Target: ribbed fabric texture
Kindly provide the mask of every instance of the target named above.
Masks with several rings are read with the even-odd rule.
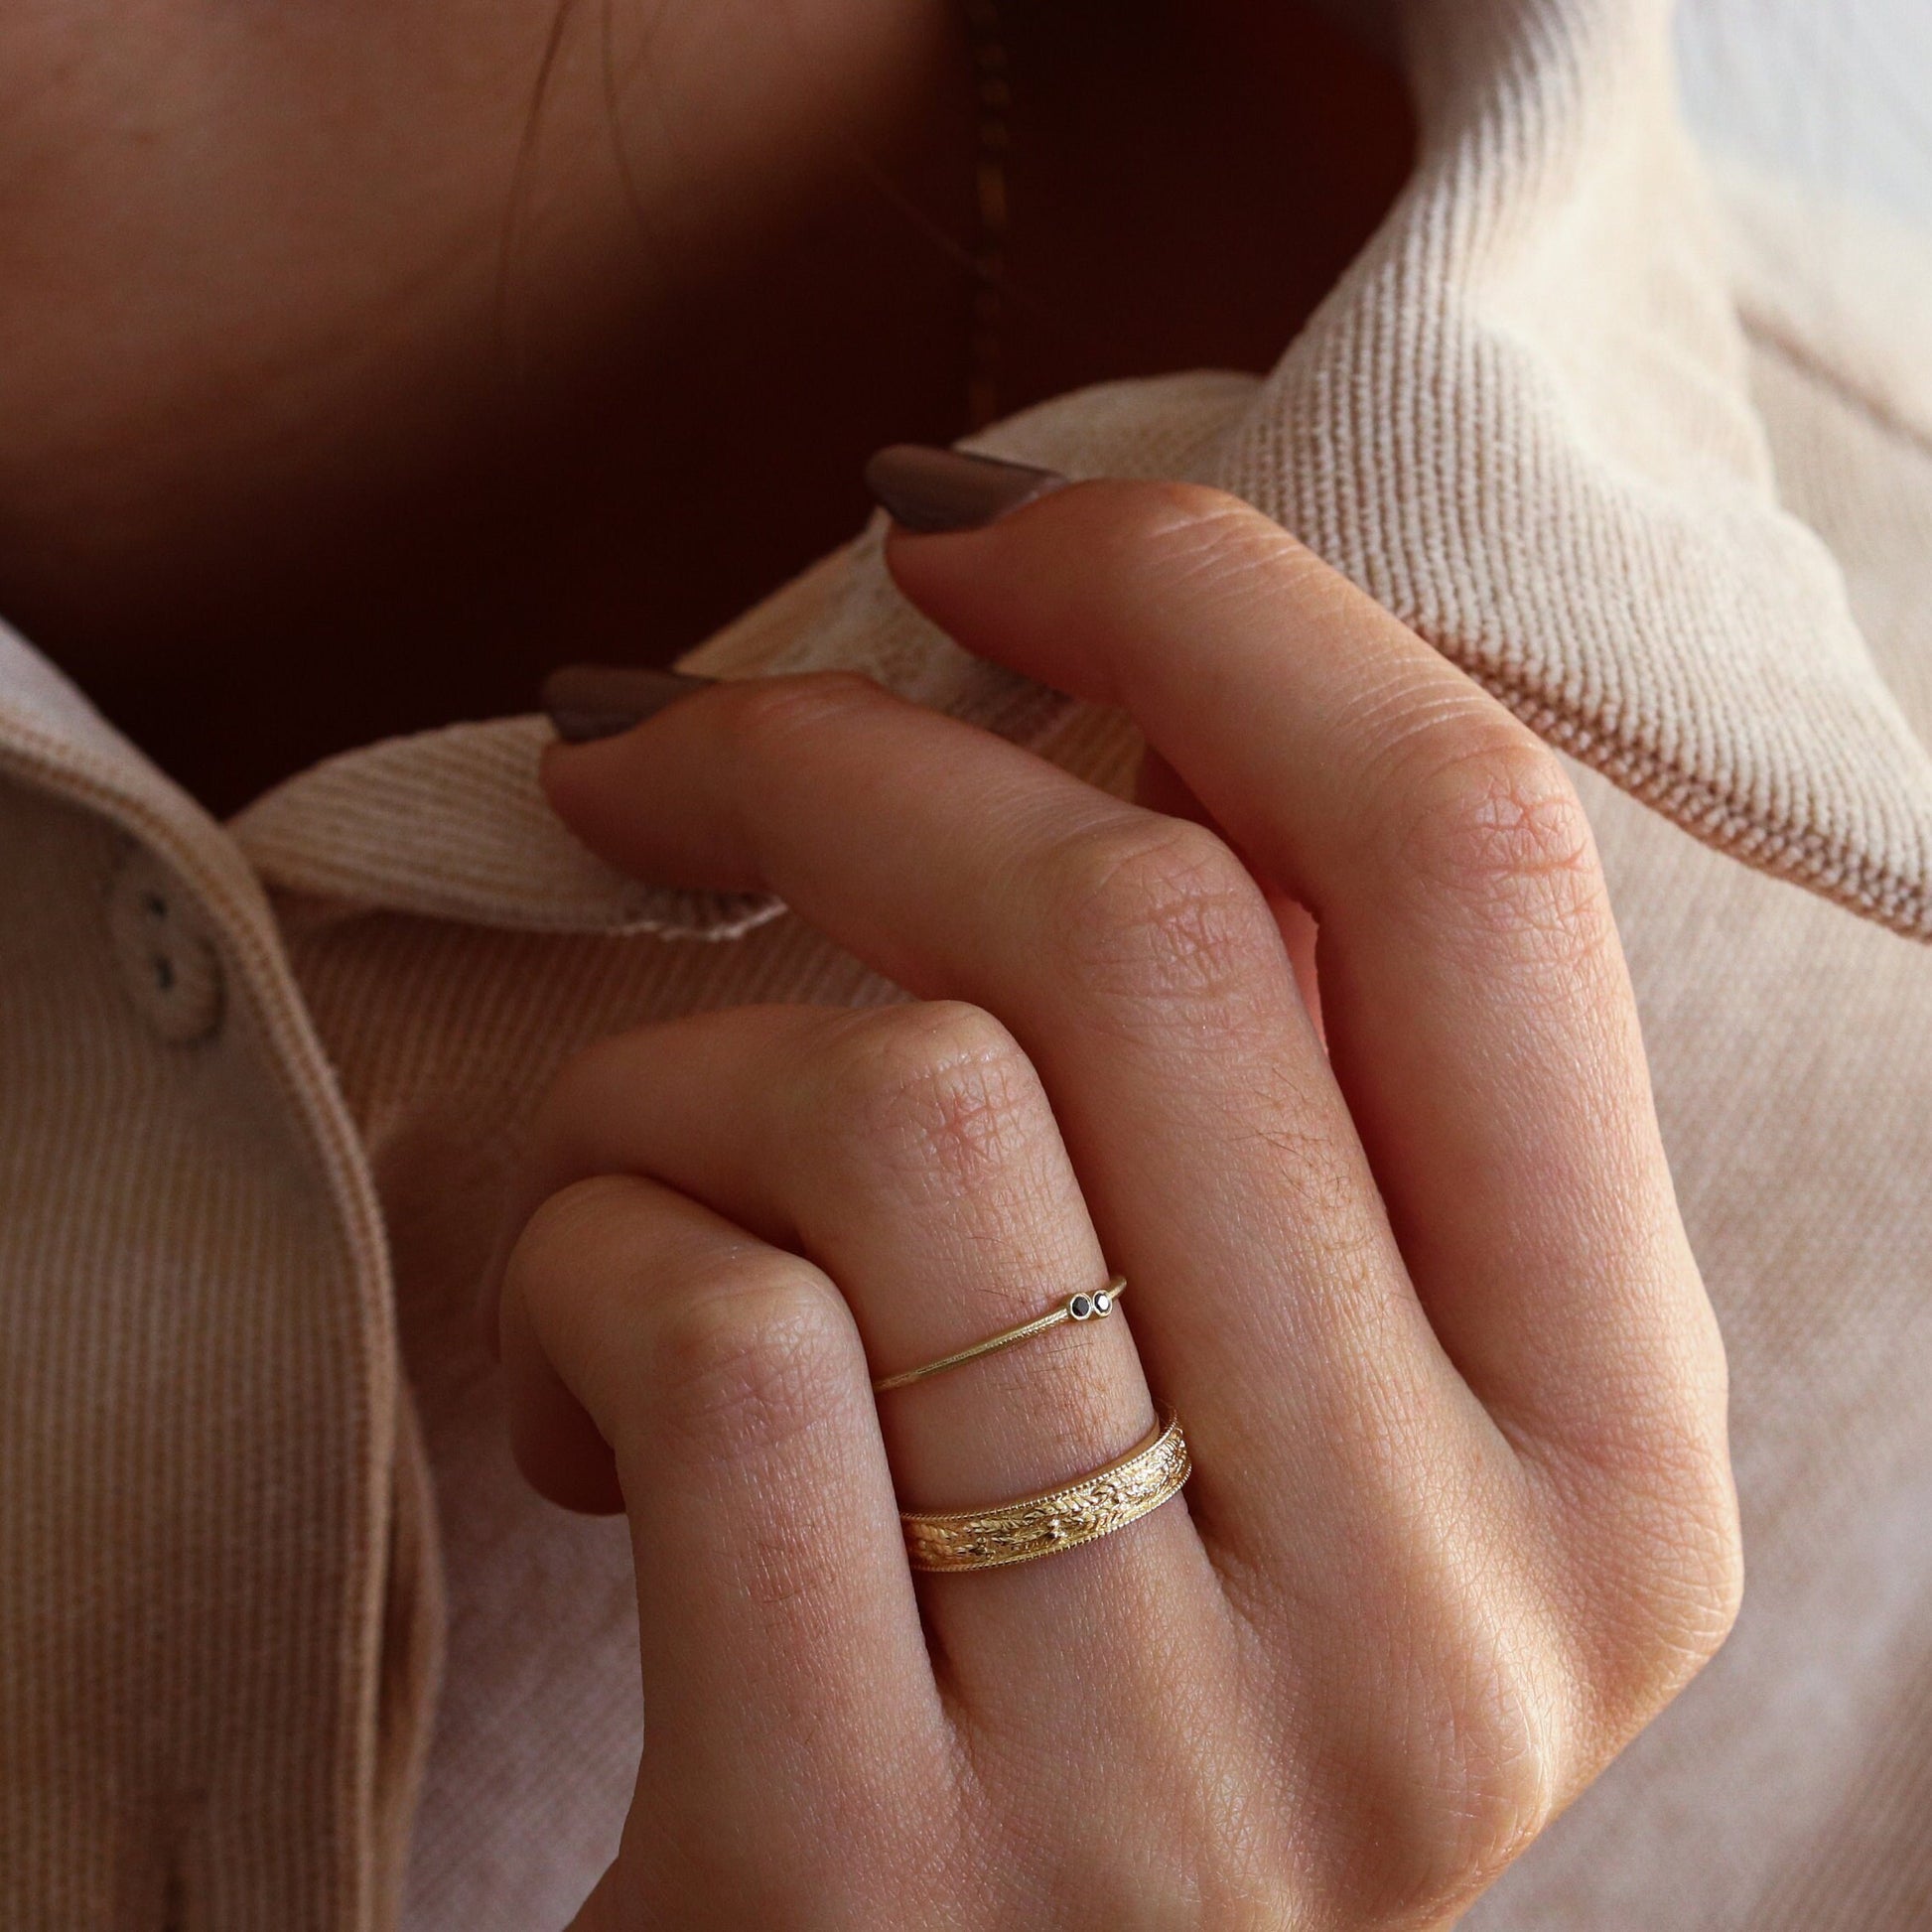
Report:
[[[989,445],[1080,474],[1189,475],[1232,485],[1290,525],[1579,759],[1631,958],[1677,1181],[1729,1345],[1751,1586],[1733,1643],[1469,1918],[1480,1928],[1900,1928],[1921,1924],[1932,1890],[1931,1781],[1932,1381],[1932,955],[1880,928],[1927,935],[1932,776],[1932,415],[1913,304],[1932,281],[1906,244],[1744,186],[1722,220],[1671,117],[1661,8],[1595,0],[1412,5],[1404,29],[1426,137],[1417,179],[1381,233],[1268,380],[1207,373],[1086,392],[1002,426]],[[544,1080],[576,1044],[647,1018],[759,999],[876,1002],[898,996],[772,904],[646,892],[588,860],[541,809],[532,720],[467,726],[335,759],[215,827],[19,642],[0,632],[0,1926],[483,1931],[564,1921],[615,1845],[639,1741],[628,1553],[622,1530],[550,1511],[514,1478],[469,1303],[508,1165]],[[908,612],[883,575],[876,527],[697,654],[715,672],[854,665],[1119,787],[1138,752],[1131,730],[967,659]]]
[[[1411,66],[1425,136],[1419,169],[1400,208],[1269,380],[1218,468],[1221,480],[1269,510],[1473,674],[1543,734],[1709,842],[1924,939],[1932,931],[1932,764],[1871,666],[1828,552],[1777,505],[1764,438],[1745,391],[1743,349],[1707,188],[1674,114],[1662,0],[1642,5],[1524,1],[1473,8],[1442,0],[1410,9]]]
[[[115,939],[112,911],[130,865],[130,841],[97,813],[14,784],[0,789],[0,1923],[10,1927],[299,1927],[372,1924],[402,1846],[395,1827],[413,1792],[438,1637],[420,1474],[396,1453],[387,1275],[358,1148],[318,1134],[314,1098],[289,1087],[328,1080],[302,1016],[263,1013],[241,947],[223,946],[220,1025],[194,1040],[171,1037],[143,1000],[148,954]],[[192,887],[143,855],[140,891],[170,896],[178,919],[207,917]],[[409,1676],[388,1711],[378,1710],[377,1641],[383,1616]],[[407,1568],[389,1572],[392,1486],[413,1479],[414,1515],[399,1526]]]

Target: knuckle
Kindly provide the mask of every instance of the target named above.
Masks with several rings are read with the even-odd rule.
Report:
[[[1129,509],[1117,534],[1136,593],[1166,599],[1181,596],[1192,602],[1203,592],[1216,598],[1240,594],[1254,575],[1265,574],[1276,592],[1307,580],[1321,582],[1336,574],[1281,525],[1239,497],[1205,485],[1172,481],[1135,485]]]
[[[1439,917],[1446,904],[1463,924],[1530,964],[1575,962],[1592,952],[1610,933],[1607,898],[1591,831],[1581,802],[1555,755],[1512,721],[1464,718],[1428,731],[1421,771],[1411,775],[1394,827],[1400,870],[1420,885],[1430,915]]]
[[[1546,1723],[1537,1715],[1542,1693],[1517,1658],[1494,1646],[1483,1656],[1480,1668],[1470,1670],[1467,1712],[1457,1725],[1451,1755],[1456,1777],[1449,1827],[1436,1846],[1431,1876],[1439,1902],[1459,1905],[1474,1897],[1536,1839],[1559,1809],[1559,1768],[1556,1754],[1544,1737]]]
[[[1463,1909],[1533,1843],[1561,1807],[1562,1781],[1559,1754],[1548,1739],[1543,1691],[1501,1632],[1488,1642],[1471,1634],[1475,1624],[1464,1621],[1455,1643],[1422,1666],[1391,1767],[1368,1780],[1358,1808],[1344,1884],[1351,1912],[1379,1922],[1443,1924]]]
[[[791,676],[747,679],[732,683],[725,711],[727,731],[738,750],[754,758],[779,755],[801,734],[818,735],[841,720],[888,700],[884,688],[859,672],[827,671]]]
[[[835,1289],[809,1264],[774,1253],[716,1257],[683,1282],[682,1292],[660,1320],[653,1350],[661,1429],[740,1459],[780,1451],[827,1421],[834,1407],[833,1394],[849,1376],[858,1346],[849,1316]]]
[[[1533,1749],[1523,1748],[1512,1755],[1502,1751],[1481,1763],[1472,1762],[1419,1837],[1421,1849],[1414,1873],[1414,1900],[1434,1923],[1466,1907],[1530,1847],[1558,1810],[1554,1764]]]
[[[634,1183],[625,1175],[597,1175],[570,1183],[545,1197],[526,1219],[504,1261],[504,1284],[532,1308],[563,1308],[583,1298],[593,1271],[582,1266],[585,1255],[603,1256],[624,1246],[634,1213]]]
[[[1055,846],[1045,864],[1046,926],[1056,950],[1086,984],[1134,999],[1182,1002],[1191,1007],[1251,991],[1280,951],[1280,933],[1253,878],[1223,841],[1196,823],[1147,814],[1080,834]]]
[[[1036,1143],[1047,1115],[1037,1076],[1020,1045],[998,1019],[970,1004],[943,1001],[888,1008],[858,1017],[844,1026],[835,1038],[816,1108],[867,1161],[882,1159],[949,1198],[970,1192]]]
[[[1742,1600],[1743,1563],[1734,1492],[1726,1474],[1668,1500],[1629,1505],[1612,1539],[1621,1552],[1616,1583],[1595,1592],[1608,1627],[1595,1676],[1599,1721],[1617,1738],[1632,1734],[1667,1705],[1718,1652],[1733,1627]]]
[[[1680,1515],[1669,1531],[1672,1561],[1664,1567],[1645,1598],[1645,1647],[1653,1663],[1643,1700],[1646,1717],[1671,1699],[1716,1654],[1729,1634],[1741,1606],[1743,1576],[1741,1546],[1729,1508],[1707,1515]]]
[[[1573,1678],[1588,1728],[1614,1746],[1649,1723],[1721,1648],[1740,1611],[1744,1571],[1736,1495],[1725,1443],[1723,1407],[1676,1401],[1607,1447],[1600,1439],[1546,1448],[1532,1457],[1552,1536],[1551,1597],[1574,1661]]]

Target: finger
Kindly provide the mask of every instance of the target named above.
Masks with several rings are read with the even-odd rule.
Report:
[[[1655,1122],[1636,1016],[1587,825],[1555,757],[1430,646],[1258,513],[1216,492],[1166,485],[1105,484],[1065,490],[979,534],[894,539],[892,566],[909,597],[965,645],[1074,694],[1124,706],[1246,857],[1309,907],[1321,928],[1321,999],[1333,1060],[1431,1319],[1466,1378],[1514,1434],[1655,1468],[1658,1455],[1706,1466],[1723,1422],[1721,1349],[1678,1215]]]
[[[860,1013],[792,1007],[739,1009],[640,1030],[597,1044],[566,1067],[540,1110],[512,1214],[590,1174],[626,1172],[652,1176],[822,1267],[845,1294],[877,1375],[917,1367],[1035,1317],[1108,1281],[1101,1250],[1037,1078],[1009,1034],[986,1014],[964,1006],[909,1006]],[[879,1396],[886,1440],[902,1508],[949,1510],[1001,1502],[1081,1477],[1148,1438],[1156,1417],[1123,1311],[1064,1322],[1024,1342]],[[1061,1723],[1068,1696],[1098,1674],[1117,1692],[1151,1636],[1139,1604],[1159,1600],[1161,1619],[1197,1618],[1216,1592],[1181,1505],[1044,1563],[929,1580],[927,1622],[966,1695]],[[1070,1622],[1089,1642],[1070,1657],[1062,1636]]]
[[[1275,913],[1298,988],[1318,1038],[1322,1034],[1315,956],[1317,929],[1307,909],[1259,873],[1256,879]],[[1202,825],[1225,837],[1223,829],[1158,751],[1149,746],[1143,753],[1134,790],[1135,801],[1155,811]]]
[[[1438,1448],[1445,1408],[1477,1409],[1438,1349],[1411,1294],[1345,1111],[1297,997],[1273,914],[1246,871],[1212,835],[1110,798],[998,739],[889,697],[863,680],[813,679],[720,688],[671,708],[641,731],[552,758],[551,795],[580,833],[609,858],[661,881],[765,886],[880,970],[921,995],[965,999],[999,1014],[1040,1073],[1109,1259],[1131,1280],[1130,1318],[1154,1387],[1180,1411],[1196,1448],[1193,1495],[1221,1535],[1276,1550],[1330,1534],[1345,1553],[1364,1488],[1400,1489],[1389,1447],[1421,1435]],[[1401,1522],[1411,1506],[1391,1494],[1386,1521]]]
[[[740,1008],[634,1031],[597,1043],[565,1067],[538,1112],[512,1198],[511,1219],[580,1178],[619,1172],[651,1176],[824,1269],[847,1299],[875,1377],[927,1364],[1105,1285],[1110,1274],[1037,1076],[1008,1032],[984,1012],[960,1004],[916,1005],[856,1012],[804,1007]],[[1061,1481],[1109,1458],[1146,1432],[1155,1417],[1123,1307],[1121,1316],[1061,1325],[1025,1343],[889,1393],[879,1404],[906,1507],[948,1510]]]
[[[737,1819],[745,1869],[814,1876],[837,1898],[839,1851],[941,1785],[946,1732],[923,1641],[858,1338],[837,1290],[810,1264],[759,1242],[701,1206],[645,1179],[604,1176],[549,1197],[523,1229],[504,1272],[505,1365],[515,1385],[553,1374],[613,1450],[628,1513],[637,1575],[640,1658],[647,1723],[636,1812],[671,1845],[717,1843],[717,1817]],[[711,1817],[688,1818],[698,1793]]]

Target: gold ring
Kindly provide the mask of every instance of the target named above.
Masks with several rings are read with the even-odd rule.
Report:
[[[1152,1437],[1126,1455],[1072,1484],[981,1510],[943,1513],[900,1513],[911,1568],[927,1572],[960,1572],[1029,1561],[1098,1539],[1151,1512],[1178,1491],[1191,1473],[1191,1459],[1180,1426],[1172,1409],[1164,1409]]]
[[[1107,1316],[1127,1286],[1125,1277],[1115,1276],[1101,1290],[1071,1294],[1065,1303],[1045,1314],[932,1362],[873,1381],[872,1387],[875,1393],[896,1389],[1022,1341],[1068,1320],[1080,1321]]]

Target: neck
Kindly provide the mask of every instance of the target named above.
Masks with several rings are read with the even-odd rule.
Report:
[[[520,389],[477,410],[462,434],[377,476],[346,477],[305,515],[301,544],[187,560],[165,594],[63,654],[116,719],[217,810],[329,752],[396,731],[527,708],[541,672],[569,659],[663,661],[856,528],[867,507],[857,476],[866,453],[888,440],[948,441],[968,426],[976,106],[966,29],[955,0],[944,0],[878,62],[855,108],[811,144],[809,166],[771,172],[768,192],[740,194],[701,243],[668,243],[673,271],[613,299],[601,330],[552,337],[540,303],[512,310]],[[1407,170],[1409,130],[1396,82],[1361,50],[1303,11],[1268,0],[1001,0],[1001,28],[1013,88],[999,398],[1002,413],[1087,382],[1205,365],[1263,370],[1276,357],[1379,217]],[[115,646],[135,616],[146,641],[138,657]]]

